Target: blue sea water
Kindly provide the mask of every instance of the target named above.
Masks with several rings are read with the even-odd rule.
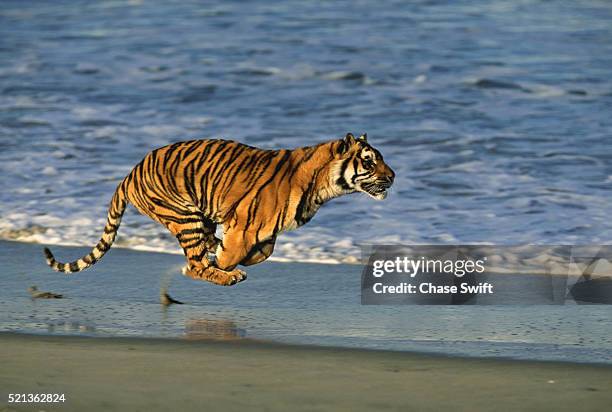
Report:
[[[113,188],[148,151],[175,141],[208,137],[230,138],[270,149],[301,146],[364,131],[398,174],[392,195],[382,203],[357,193],[328,203],[306,228],[281,236],[274,257],[297,261],[356,262],[360,243],[445,243],[552,244],[609,243],[612,238],[610,207],[612,180],[612,3],[605,1],[422,1],[408,2],[231,2],[168,1],[46,2],[2,1],[0,14],[0,238],[49,243],[92,245],[100,236]],[[117,246],[179,252],[174,239],[155,223],[130,211],[120,229]]]

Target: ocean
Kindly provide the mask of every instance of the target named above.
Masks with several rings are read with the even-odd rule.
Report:
[[[142,1],[74,2],[38,2],[2,1],[0,11],[0,238],[48,244],[93,245],[101,234],[106,217],[106,209],[116,185],[149,150],[177,141],[210,137],[227,138],[266,148],[293,148],[364,132],[398,174],[390,198],[380,203],[360,193],[337,199],[324,206],[307,226],[280,236],[273,258],[286,261],[357,263],[361,244],[447,244],[470,243],[516,244],[609,244],[612,237],[610,210],[612,179],[612,5],[605,1],[427,1],[407,2],[297,2],[146,2]],[[131,210],[123,220],[116,247],[181,253],[176,241],[164,228]]]

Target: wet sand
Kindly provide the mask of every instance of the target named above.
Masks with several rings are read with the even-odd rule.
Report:
[[[408,353],[280,345],[243,340],[227,341],[196,341],[126,338],[102,338],[43,336],[2,333],[0,337],[0,381],[1,395],[0,410],[48,410],[101,411],[115,410],[148,411],[221,410],[226,411],[261,410],[298,411],[339,410],[355,411],[368,410],[507,410],[604,411],[612,404],[612,367],[582,364],[440,357]],[[34,393],[65,393],[65,404],[7,404],[8,393]]]

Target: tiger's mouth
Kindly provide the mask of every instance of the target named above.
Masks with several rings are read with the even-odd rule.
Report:
[[[388,190],[391,186],[391,182],[387,181],[375,181],[375,182],[362,185],[362,190],[366,193],[371,197],[377,200],[384,200],[388,195]]]

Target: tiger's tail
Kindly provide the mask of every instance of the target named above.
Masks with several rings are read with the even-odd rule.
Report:
[[[117,188],[110,203],[107,219],[103,234],[100,240],[89,254],[75,261],[68,263],[57,262],[49,248],[44,248],[44,252],[46,259],[48,265],[55,271],[69,273],[81,271],[93,265],[104,256],[104,255],[111,247],[114,241],[123,215],[128,203],[126,197],[124,181]]]

